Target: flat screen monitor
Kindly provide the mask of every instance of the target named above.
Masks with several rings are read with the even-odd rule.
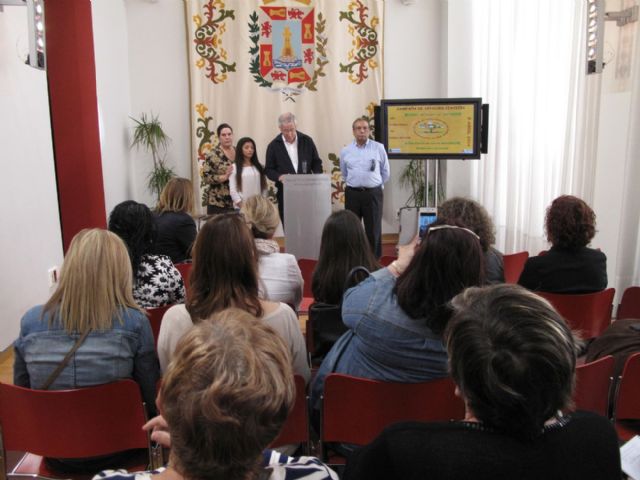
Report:
[[[451,98],[447,99],[381,100],[382,141],[390,159],[479,159],[481,152],[481,138],[483,134],[483,109],[481,98]]]

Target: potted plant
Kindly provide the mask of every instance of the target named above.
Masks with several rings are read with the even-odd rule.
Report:
[[[159,120],[157,115],[142,113],[140,119],[130,117],[135,123],[131,147],[142,148],[151,152],[153,160],[153,168],[148,177],[147,185],[150,191],[156,194],[158,200],[163,189],[166,184],[175,174],[173,170],[165,164],[165,158],[167,147],[171,140],[169,136],[165,133]]]
[[[411,194],[405,203],[405,207],[420,207],[425,206],[425,164],[424,160],[418,159],[411,159],[406,165],[400,174],[399,181],[401,187],[410,189]]]
[[[399,181],[401,187],[410,189],[411,194],[405,203],[405,207],[422,207],[427,205],[426,200],[433,195],[433,180],[429,183],[428,188],[425,188],[425,160],[419,159],[412,159],[406,165],[400,174]],[[444,192],[441,187],[438,193],[438,202],[444,198]]]

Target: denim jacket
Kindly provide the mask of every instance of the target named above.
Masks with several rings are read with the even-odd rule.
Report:
[[[159,366],[152,333],[148,320],[143,313],[135,309],[128,308],[122,310],[122,323],[115,317],[113,321],[113,329],[105,331],[92,331],[51,386],[51,390],[68,389],[91,386],[108,383],[122,379],[132,378],[139,384],[149,412],[155,412],[155,400],[156,384],[159,378]],[[80,334],[76,333],[69,335],[62,326],[57,316],[50,328],[49,323],[49,315],[42,317],[43,305],[31,309],[22,317],[19,337],[14,343],[15,356],[14,369],[14,385],[30,388],[40,388],[74,345]]]
[[[348,290],[344,296],[342,311],[343,322],[349,329],[334,345],[325,358],[318,371],[312,386],[311,397],[311,406],[319,411],[325,376],[331,373],[340,373],[365,378],[393,382],[417,383],[447,376],[447,355],[441,336],[434,334],[426,325],[425,319],[412,319],[398,305],[396,296],[393,292],[396,280],[387,268],[382,268],[355,287]]]

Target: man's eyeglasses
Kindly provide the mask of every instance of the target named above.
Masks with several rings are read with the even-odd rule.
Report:
[[[370,171],[375,171],[375,167],[376,163],[375,159],[371,159]]]

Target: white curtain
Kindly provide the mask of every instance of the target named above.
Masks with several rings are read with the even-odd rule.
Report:
[[[458,61],[469,61],[466,96],[481,96],[490,106],[489,153],[471,167],[471,196],[485,205],[493,217],[497,231],[497,247],[506,252],[526,250],[534,254],[547,247],[543,226],[546,207],[556,196],[565,193],[577,195],[589,202],[593,199],[600,80],[598,75],[585,76],[584,45],[586,2],[573,0],[451,0],[449,5],[467,14],[469,48]],[[449,97],[462,94],[460,79],[450,79]],[[449,36],[458,34],[451,31],[451,19]]]
[[[629,133],[624,162],[624,182],[620,187],[622,191],[622,209],[618,235],[618,244],[616,268],[613,278],[609,279],[610,286],[615,287],[617,294],[621,295],[625,288],[631,285],[640,285],[640,203],[638,199],[638,194],[640,182],[640,106],[640,55],[640,26],[635,30],[635,57],[632,64],[631,111],[629,122]]]

